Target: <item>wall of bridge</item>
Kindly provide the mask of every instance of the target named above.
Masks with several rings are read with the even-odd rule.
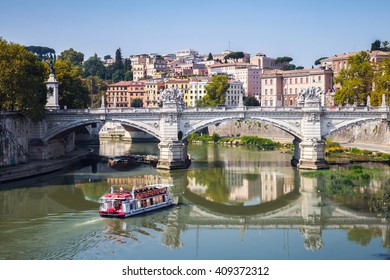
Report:
[[[6,166],[19,164],[27,162],[29,160],[26,154],[28,154],[29,143],[30,127],[30,122],[25,118],[18,114],[12,113],[2,113],[0,116],[0,166]]]

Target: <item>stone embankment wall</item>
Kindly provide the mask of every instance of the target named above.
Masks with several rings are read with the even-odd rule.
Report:
[[[27,162],[29,161],[28,147],[29,143],[30,127],[30,121],[18,114],[12,113],[1,113],[0,118],[0,167],[5,166],[14,165]]]
[[[383,145],[390,145],[390,124],[387,122],[383,122],[377,121],[379,122],[371,122],[360,125],[356,125],[348,128],[345,128],[332,134],[330,137],[333,141],[338,142],[348,142],[367,143],[371,143]]]
[[[210,135],[215,132],[222,136],[228,137],[242,135],[252,135],[270,139],[281,142],[293,142],[294,137],[282,130],[269,124],[268,125],[257,121],[242,121],[241,123],[233,122],[226,122],[222,123],[218,126],[210,126],[209,131]],[[336,142],[346,142],[369,143],[374,143],[384,145],[390,145],[390,123],[378,121],[376,122],[371,122],[360,125],[355,125],[349,128],[345,128],[330,135],[329,138]]]

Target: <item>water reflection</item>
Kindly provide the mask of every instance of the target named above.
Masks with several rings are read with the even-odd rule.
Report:
[[[281,242],[295,248],[295,258],[313,258],[305,252],[316,252],[315,258],[387,258],[390,241],[389,222],[365,211],[326,197],[317,192],[318,179],[302,177],[299,171],[289,165],[290,155],[274,152],[258,152],[250,149],[223,147],[209,145],[193,146],[188,149],[192,156],[192,164],[188,170],[157,170],[149,166],[142,166],[119,172],[102,163],[97,164],[95,174],[88,165],[63,175],[55,174],[6,187],[0,194],[0,243],[2,247],[0,258],[11,259],[104,259],[111,258],[134,259],[153,258],[157,259],[172,258],[190,259],[195,256],[201,258],[224,258],[234,251],[249,259],[268,258],[266,247],[270,246],[275,259],[290,258],[284,250],[278,249]],[[138,186],[154,183],[167,183],[176,185],[171,190],[178,204],[161,211],[122,220],[99,218],[97,211],[97,202],[100,196],[107,191],[110,185]],[[351,255],[346,248],[351,248],[351,243],[366,247],[372,255]],[[138,152],[149,151],[139,144],[132,144],[118,150],[123,152],[134,151]],[[218,238],[221,244],[231,242],[231,249],[209,242]],[[374,180],[369,182],[369,188],[381,188],[383,184]],[[288,233],[284,239],[278,240],[281,231]],[[253,251],[254,244],[261,244],[261,250]],[[341,247],[345,255],[341,256],[337,252]],[[333,239],[332,235],[338,235],[337,245]],[[237,232],[232,239],[231,232]]]

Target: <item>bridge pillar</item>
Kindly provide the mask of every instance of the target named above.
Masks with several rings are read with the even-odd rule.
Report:
[[[302,141],[302,140],[298,138],[294,138],[293,143],[294,147],[294,151],[293,156],[291,160],[291,164],[294,166],[298,166],[299,161],[301,154],[300,144]]]
[[[299,156],[298,168],[303,169],[325,169],[329,167],[325,160],[325,143],[322,137],[322,120],[324,117],[322,110],[320,97],[321,89],[312,87],[305,90],[301,91],[299,99],[302,105],[303,117],[300,126],[303,137],[302,141],[299,145],[300,157]],[[295,142],[294,145],[296,147]]]
[[[190,162],[189,158],[187,154],[187,143],[182,141],[177,141],[163,141],[159,143],[160,155],[158,163],[156,168],[163,169],[181,169],[189,167]]]
[[[159,129],[162,133],[162,138],[159,144],[160,154],[159,161],[156,168],[165,169],[183,169],[189,167],[190,161],[187,152],[187,143],[181,140],[183,132],[180,131],[180,117],[184,108],[183,95],[181,91],[177,89],[170,88],[165,90],[161,95],[163,102],[163,106],[161,110]]]

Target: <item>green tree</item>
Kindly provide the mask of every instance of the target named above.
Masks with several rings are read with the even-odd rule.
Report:
[[[82,69],[80,67],[72,65],[69,60],[62,60],[58,59],[54,66],[56,73],[56,78],[59,84],[59,103],[61,107],[66,106],[69,108],[86,108],[90,103],[90,90],[88,90],[88,85],[84,82]]]
[[[277,57],[275,60],[276,63],[283,63],[287,62],[288,63],[292,61],[293,59],[293,58],[285,56],[281,57]]]
[[[375,86],[371,96],[371,104],[375,106],[377,106],[381,105],[382,95],[385,94],[387,98],[386,99],[388,100],[390,95],[389,90],[390,92],[390,58],[387,58],[382,60],[379,64],[374,76],[374,84]]]
[[[381,50],[384,51],[388,52],[389,51],[390,51],[389,45],[389,41],[386,40],[382,42],[382,46]]]
[[[322,57],[318,59],[314,62],[314,65],[320,65],[321,64],[321,60],[328,58],[329,57]]]
[[[207,62],[208,61],[212,61],[213,60],[213,56],[211,52],[208,54]]]
[[[238,59],[246,57],[245,56],[245,54],[241,51],[237,52],[230,52],[229,54],[225,55],[224,59],[226,60],[228,59],[232,59],[236,61],[237,63]]]
[[[55,50],[51,48],[47,47],[39,46],[30,46],[26,47],[26,49],[31,52],[38,56],[41,61],[45,61],[49,59],[54,56],[55,56]]]
[[[47,100],[48,91],[45,83],[48,73],[48,67],[35,55],[19,44],[13,43],[9,43],[0,37],[0,108],[12,109],[20,111],[35,122],[40,121],[44,115],[44,111]]]
[[[379,40],[375,40],[371,45],[371,51],[378,50],[382,49],[381,48],[381,41]]]
[[[226,92],[229,88],[228,77],[224,75],[217,75],[212,77],[211,81],[205,87],[206,94],[205,95],[198,103],[199,106],[205,106],[209,107],[214,106],[224,105],[225,103]]]
[[[72,48],[69,49],[64,51],[58,56],[58,59],[64,60],[68,60],[70,61],[72,65],[81,67],[84,60],[84,54],[76,51]]]
[[[373,67],[370,61],[370,56],[368,52],[363,51],[355,55],[348,57],[347,63],[349,67],[343,68],[335,78],[335,83],[339,83],[342,87],[336,91],[334,97],[335,104],[341,105],[350,104],[366,104],[367,96],[371,93],[372,89],[372,85],[374,73]]]
[[[92,76],[96,76],[100,78],[101,79],[107,79],[106,74],[106,69],[103,62],[102,61],[97,55],[98,54],[93,54],[95,55],[91,57],[84,62],[84,77]]]
[[[282,70],[288,71],[289,70],[296,70],[296,66],[293,64],[286,64],[288,65],[284,65],[282,68]]]
[[[138,108],[143,107],[143,103],[142,99],[138,98],[135,98],[131,100],[131,107],[135,107]]]
[[[252,95],[248,95],[250,96],[245,96],[243,102],[244,100],[244,105],[247,106],[260,106],[260,104],[256,97]]]

